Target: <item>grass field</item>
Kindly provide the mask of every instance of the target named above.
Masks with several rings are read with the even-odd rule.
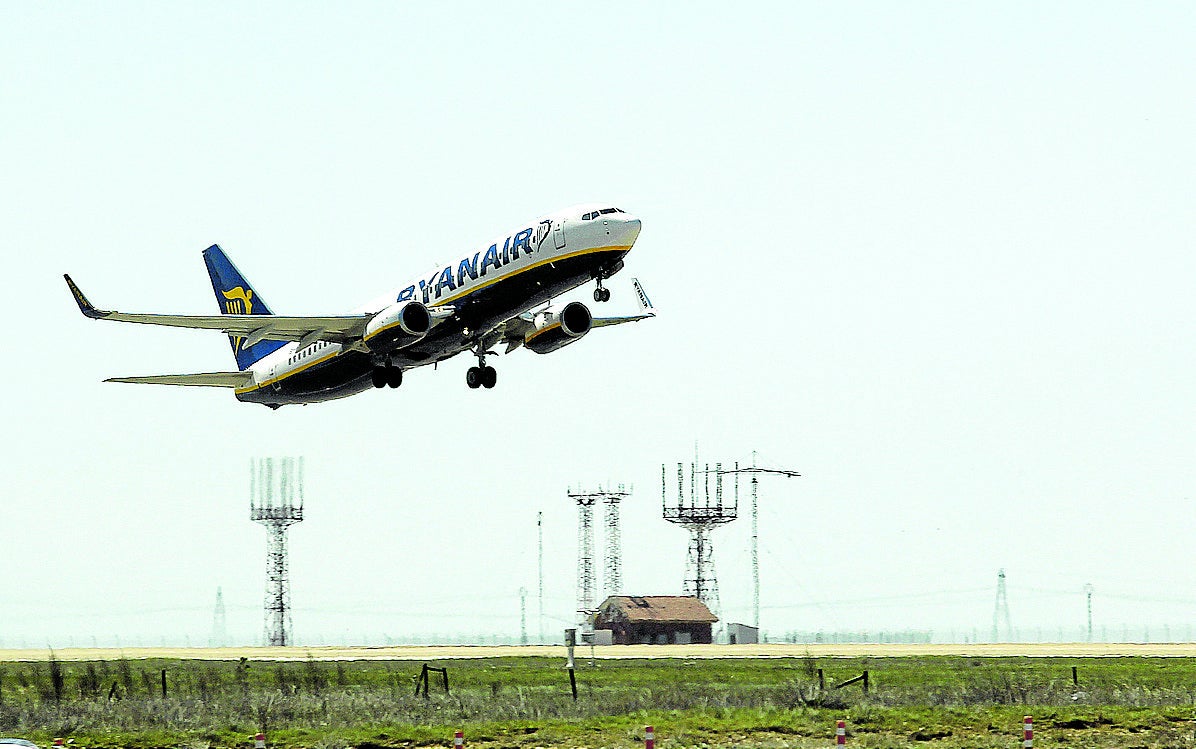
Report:
[[[825,654],[761,658],[614,658],[589,661],[579,649],[578,670],[579,699],[574,703],[558,647],[556,657],[493,657],[431,661],[448,668],[450,692],[446,695],[434,675],[429,696],[414,696],[419,660],[320,660],[316,653],[303,660],[83,659],[42,658],[0,663],[0,732],[46,744],[55,736],[69,737],[79,747],[250,747],[252,734],[264,729],[272,747],[397,747],[451,745],[453,730],[464,730],[469,747],[630,747],[642,745],[642,726],[655,725],[659,747],[832,747],[836,719],[846,719],[851,747],[1019,747],[1022,716],[1031,713],[1036,719],[1036,747],[1188,747],[1196,745],[1196,660],[1180,657],[994,657],[939,655],[832,657]],[[868,693],[859,682],[836,690],[833,686],[869,671]],[[162,695],[162,670],[166,670],[166,697]]]

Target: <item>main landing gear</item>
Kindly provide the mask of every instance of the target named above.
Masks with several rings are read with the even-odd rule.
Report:
[[[392,388],[397,388],[402,384],[403,378],[403,370],[399,367],[388,365],[377,365],[373,367],[371,374],[372,383],[375,388],[382,388],[388,386]]]
[[[485,357],[488,352],[483,350],[480,342],[474,350],[478,360],[478,366],[470,367],[467,371],[466,378],[467,386],[471,389],[482,387],[490,389],[496,385],[497,375],[495,368],[485,365]]]

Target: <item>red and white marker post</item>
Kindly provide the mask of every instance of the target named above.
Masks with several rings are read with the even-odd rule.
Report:
[[[63,738],[54,738],[52,743],[55,748],[60,749],[64,747],[65,743]]]
[[[254,745],[255,749],[266,749],[266,745],[265,736],[263,733],[257,733],[254,738]]]
[[[455,749],[460,749],[464,746],[463,731],[456,731],[454,737],[454,745]]]
[[[645,727],[645,739],[644,743],[645,749],[654,749],[655,743],[654,727],[649,725]]]
[[[1024,749],[1032,749],[1033,743],[1033,720],[1031,716],[1025,716],[1023,724],[1023,745]]]
[[[846,743],[846,736],[845,721],[842,720],[837,721],[836,734],[836,746],[844,746]]]

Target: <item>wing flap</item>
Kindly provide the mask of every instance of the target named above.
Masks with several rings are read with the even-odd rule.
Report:
[[[238,371],[236,372],[224,372],[144,376],[134,377],[119,377],[106,379],[105,382],[118,382],[123,383],[210,387],[236,388],[253,386],[254,382],[252,373],[248,371]]]

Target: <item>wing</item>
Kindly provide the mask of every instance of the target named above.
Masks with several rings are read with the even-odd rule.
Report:
[[[109,378],[104,382],[117,382],[141,384],[160,384],[167,385],[213,387],[235,388],[252,386],[254,382],[252,373],[248,371],[226,372],[130,377],[123,377]]]
[[[248,347],[262,340],[301,341],[306,345],[319,340],[341,343],[350,342],[361,338],[370,315],[324,316],[291,316],[228,314],[220,315],[178,315],[135,313],[100,310],[94,307],[68,275],[63,275],[82,313],[88,318],[183,328],[216,330],[245,339],[244,346]]]
[[[504,322],[496,331],[499,340],[507,343],[506,354],[524,344],[536,331],[551,323],[559,313],[550,306],[522,314]],[[632,278],[640,311],[636,314],[622,316],[592,317],[589,329],[610,326],[652,318],[656,316],[655,310],[638,279]]]

